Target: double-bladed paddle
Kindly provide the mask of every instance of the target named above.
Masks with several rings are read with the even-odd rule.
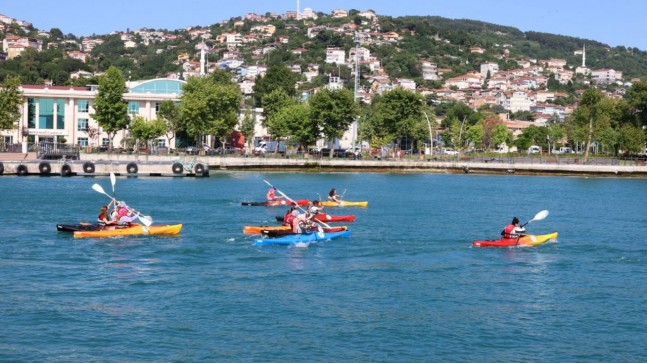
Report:
[[[137,213],[137,218],[141,221],[144,226],[148,227],[153,224],[152,219],[150,216],[144,216],[138,211],[132,208],[129,209],[131,209],[135,212]],[[103,194],[110,198],[114,200],[114,198],[107,194],[104,190],[100,185],[96,183],[92,185],[92,189],[99,193]]]

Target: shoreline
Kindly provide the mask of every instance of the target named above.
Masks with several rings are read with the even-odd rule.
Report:
[[[38,160],[32,155],[16,154],[10,159],[6,155],[0,155],[1,175],[41,175],[86,176],[115,174],[133,176],[204,176],[221,171],[288,171],[311,172],[371,172],[416,173],[473,174],[524,175],[581,176],[647,178],[647,165],[579,164],[552,158],[542,159],[514,158],[498,159],[470,158],[470,160],[461,160],[366,159],[362,160],[317,158],[209,156],[182,155],[114,154],[81,154],[81,160]]]

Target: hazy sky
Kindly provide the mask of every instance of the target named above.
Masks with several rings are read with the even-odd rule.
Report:
[[[373,10],[379,15],[393,16],[416,15],[440,16],[453,19],[471,19],[515,27],[523,31],[535,31],[565,35],[594,40],[614,46],[621,45],[647,50],[647,0],[622,0],[615,2],[572,0],[541,0],[537,1],[511,0],[486,1],[482,0],[377,0],[371,1],[349,0],[300,0],[300,9],[308,7],[318,12],[330,13],[333,9]],[[277,0],[191,0],[187,1],[155,0],[65,0],[57,2],[42,0],[0,0],[0,13],[15,18],[32,22],[36,28],[44,30],[58,28],[65,34],[71,33],[78,36],[148,28],[173,30],[190,26],[205,26],[248,13],[264,14],[268,12],[279,13],[296,10],[297,1]]]

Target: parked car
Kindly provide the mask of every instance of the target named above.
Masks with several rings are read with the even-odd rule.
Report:
[[[561,147],[558,149],[553,149],[553,154],[570,154],[575,152],[569,147]]]
[[[542,150],[540,146],[536,145],[532,145],[527,149],[527,153],[530,154],[541,153]]]
[[[450,149],[444,149],[444,147],[441,151],[442,154],[447,155],[457,155],[460,153],[456,150]]]

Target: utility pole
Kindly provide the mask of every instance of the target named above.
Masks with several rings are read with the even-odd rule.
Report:
[[[354,101],[357,102],[359,97],[358,95],[359,87],[359,58],[358,54],[360,41],[359,40],[359,34],[356,30],[354,39],[355,45],[355,55],[354,59],[355,65],[354,96]],[[354,153],[355,151],[357,134],[358,130],[358,117],[356,117],[352,125],[352,149]]]

